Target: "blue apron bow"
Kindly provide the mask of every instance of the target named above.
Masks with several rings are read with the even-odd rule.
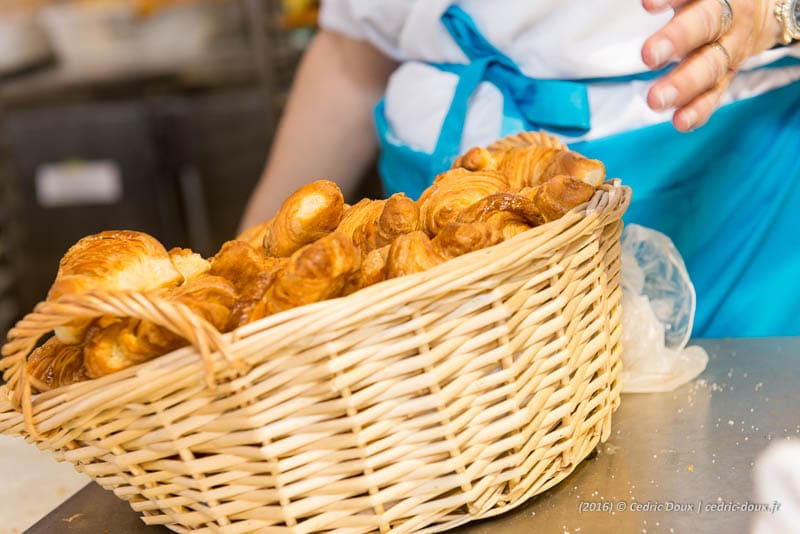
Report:
[[[557,80],[544,80],[527,77],[514,62],[484,38],[469,15],[458,6],[452,4],[442,16],[442,23],[470,61],[468,65],[438,65],[441,69],[457,74],[459,79],[452,102],[444,121],[431,161],[431,172],[433,176],[447,169],[458,155],[470,98],[482,81],[490,81],[504,94],[504,117],[521,117],[524,122],[518,126],[525,129],[539,129],[544,128],[557,133],[572,136],[584,134],[590,129],[590,108],[585,83]]]

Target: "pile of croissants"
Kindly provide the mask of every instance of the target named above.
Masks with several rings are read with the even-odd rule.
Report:
[[[429,269],[450,259],[500,242],[541,224],[557,219],[571,209],[589,200],[606,177],[603,163],[583,157],[544,133],[528,133],[504,139],[485,149],[476,147],[457,159],[452,169],[440,174],[416,202],[400,193],[384,200],[364,200],[347,206],[337,185],[325,180],[304,185],[288,198],[273,218],[227,242],[208,260],[186,248],[167,249],[153,237],[136,231],[108,231],[80,239],[63,257],[47,300],[94,290],[123,290],[151,292],[165,299],[183,304],[223,333],[269,315],[314,302],[344,296],[381,281]],[[40,391],[106,375],[172,351],[187,343],[171,331],[145,320],[107,316],[55,328],[54,335],[34,351],[28,359],[26,373],[32,385]]]

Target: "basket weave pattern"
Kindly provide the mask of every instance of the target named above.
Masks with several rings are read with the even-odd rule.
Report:
[[[60,302],[44,303],[17,325],[6,348],[10,357],[24,359],[37,337],[72,319],[110,314],[150,318],[186,336],[194,345],[109,376],[39,394],[27,408],[39,433],[37,445],[70,462],[143,514],[146,524],[162,524],[178,532],[389,532],[438,531],[508,510],[561,481],[610,433],[610,420],[620,395],[620,219],[630,200],[630,190],[612,180],[588,203],[554,222],[533,229],[496,246],[453,259],[429,271],[384,282],[345,297],[298,308],[264,319],[222,337],[210,331],[188,312],[142,294],[94,293]],[[0,390],[0,432],[31,436],[7,386]],[[207,385],[202,355],[212,362],[216,387]],[[221,348],[248,367],[243,372],[219,353]]]

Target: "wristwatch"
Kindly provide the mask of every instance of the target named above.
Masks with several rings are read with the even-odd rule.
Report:
[[[781,27],[782,33],[781,39],[782,44],[787,45],[795,41],[800,40],[800,0],[777,0],[775,7],[775,14]]]

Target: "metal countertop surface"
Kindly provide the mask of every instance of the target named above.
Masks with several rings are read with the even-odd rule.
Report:
[[[695,340],[709,352],[709,365],[699,379],[670,393],[624,395],[620,407],[613,417],[611,437],[561,483],[510,512],[451,530],[454,534],[591,533],[725,533],[748,532],[751,519],[749,512],[713,511],[713,507],[730,503],[757,503],[752,482],[753,465],[760,453],[775,440],[800,439],[800,338]],[[91,483],[28,530],[27,534],[75,533],[152,534],[170,531],[160,527],[146,527],[126,503]]]

